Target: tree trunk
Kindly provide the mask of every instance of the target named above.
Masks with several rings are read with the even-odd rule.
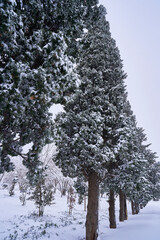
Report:
[[[87,209],[86,203],[87,199],[86,201],[86,196],[84,196],[84,211],[88,210]]]
[[[114,191],[110,189],[110,194],[109,199],[108,203],[109,201],[109,216],[110,228],[114,229],[116,228],[116,224],[115,211],[115,204]]]
[[[13,181],[9,191],[9,195],[12,196],[14,195],[14,190],[16,182],[14,179]]]
[[[42,203],[42,187],[40,182],[39,184],[39,201],[38,206],[39,212],[39,216],[43,216],[44,209]]]
[[[124,221],[124,195],[121,189],[120,188],[119,195],[120,208],[119,213],[119,220],[120,222]]]
[[[132,199],[131,203],[132,215],[133,215],[137,214],[135,212],[135,203]]]
[[[126,195],[124,193],[124,220],[128,220],[128,215],[127,208],[127,204]]]
[[[39,206],[39,216],[43,216],[44,211],[44,207],[43,206]]]
[[[139,208],[139,203],[136,202],[135,205],[135,214],[138,214],[140,209]]]
[[[143,209],[143,204],[140,204],[140,209]]]
[[[88,204],[87,209],[86,226],[86,240],[97,240],[98,234],[98,211],[99,193],[99,182],[98,178],[97,173],[94,172],[90,174],[88,178]]]
[[[5,173],[3,173],[0,177],[0,182],[1,182],[3,178]]]

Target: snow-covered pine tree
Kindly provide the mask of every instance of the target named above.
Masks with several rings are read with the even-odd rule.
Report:
[[[0,7],[0,16],[1,20],[0,29],[0,173],[5,171],[9,171],[13,169],[13,165],[10,161],[9,155],[17,155],[17,152],[21,152],[21,145],[20,140],[18,135],[19,131],[20,120],[25,116],[23,114],[24,110],[23,98],[18,88],[19,77],[19,73],[17,64],[16,60],[16,56],[19,55],[20,47],[16,40],[19,36],[21,32],[17,33],[17,29],[21,29],[20,18],[15,12],[15,8],[14,1],[2,0]]]
[[[148,147],[150,146],[145,145],[144,147],[143,145],[143,155],[142,162],[140,165],[141,172],[140,174],[140,178],[138,182],[139,182],[139,188],[138,197],[139,195],[138,201],[140,206],[142,207],[146,206],[147,203],[154,198],[153,193],[154,192],[150,191],[153,185],[152,186],[152,181],[149,177],[150,173],[150,171],[152,168],[152,166],[156,165],[156,161],[157,155],[154,151],[153,153]],[[157,192],[159,191],[158,186],[157,184]],[[142,144],[144,145],[144,143]],[[141,160],[140,161],[141,163]],[[157,166],[158,168],[158,165]]]
[[[139,204],[146,205],[146,204],[150,199],[151,201],[151,196],[149,193],[149,186],[150,184],[147,178],[148,174],[148,170],[155,160],[155,153],[153,153],[148,149],[149,145],[145,144],[145,143],[147,139],[143,129],[138,127],[136,123],[132,117],[133,121],[133,124],[131,129],[132,131],[131,138],[129,142],[128,149],[129,150],[124,153],[126,154],[121,156],[122,160],[122,163],[117,170],[117,179],[119,182],[119,188],[126,194],[128,198],[132,203],[133,208],[137,207],[137,213],[139,210]]]
[[[150,155],[150,162],[147,156],[148,149],[148,145],[144,145],[146,140],[146,136],[143,132],[143,129],[137,127],[136,120],[131,109],[130,102],[126,101],[123,106],[123,111],[120,118],[124,121],[118,121],[121,125],[117,134],[120,135],[117,142],[117,146],[115,149],[115,154],[116,162],[110,162],[108,166],[108,173],[107,177],[103,182],[103,188],[109,189],[116,192],[120,194],[120,215],[119,217],[120,221],[124,221],[126,218],[125,201],[126,203],[126,194],[130,198],[131,192],[137,192],[137,186],[139,191],[139,195],[137,195],[138,201],[143,202],[141,199],[146,198],[148,182],[146,178],[147,170],[147,166],[151,165],[154,157]],[[140,190],[142,185],[146,189],[146,193],[143,192],[143,196],[140,197]],[[114,206],[114,203],[111,204]],[[111,199],[109,202],[111,203]],[[114,214],[111,215],[114,216]]]
[[[81,204],[84,200],[84,211],[86,211],[86,197],[88,193],[88,186],[87,186],[85,177],[82,175],[80,176],[78,176],[74,183],[74,189],[75,187],[77,194],[78,192],[78,203]]]
[[[156,201],[158,201],[160,198],[160,163],[158,162],[156,162],[151,165],[150,166],[148,170],[148,174],[147,178],[149,181],[149,191],[151,195],[153,200]]]
[[[115,154],[116,162],[110,164],[108,168],[108,175],[104,182],[108,187],[111,190],[118,194],[119,194],[120,203],[119,218],[120,221],[123,221],[127,219],[126,199],[125,194],[126,194],[125,183],[126,181],[128,184],[127,175],[124,169],[127,169],[129,164],[133,161],[133,157],[132,155],[134,151],[132,151],[132,148],[136,146],[133,144],[133,140],[135,135],[136,129],[136,121],[132,111],[131,108],[129,101],[128,102],[127,98],[123,106],[123,112],[121,113],[121,117],[119,122],[121,125],[117,133],[119,137],[116,148],[115,149]],[[113,212],[111,215],[114,216]],[[111,204],[114,206],[114,203]],[[114,198],[112,198],[113,200],[114,202]],[[113,206],[112,209],[114,209]]]
[[[76,80],[73,63],[66,53],[67,47],[63,34],[61,25],[63,26],[61,22],[57,23],[58,1],[53,1],[49,0],[43,1],[39,0],[25,1],[16,0],[12,1],[3,1],[0,7],[2,23],[0,27],[0,31],[1,43],[0,48],[1,52],[0,63],[1,78],[0,85],[0,93],[1,107],[0,111],[1,131],[0,141],[1,161],[1,167],[0,172],[12,170],[13,166],[10,162],[10,156],[21,155],[26,166],[30,169],[29,174],[30,180],[34,182],[36,175],[36,167],[38,172],[41,171],[38,167],[40,164],[38,155],[41,151],[43,145],[50,140],[50,136],[52,123],[49,109],[52,104],[57,102],[64,103],[69,93],[75,88]],[[32,148],[27,155],[23,154],[21,146],[32,142]],[[66,12],[69,10],[66,7]]]
[[[97,239],[98,223],[99,182],[106,176],[108,163],[115,160],[114,151],[114,146],[116,146],[119,136],[117,135],[120,125],[120,116],[123,109],[123,105],[126,98],[124,80],[126,76],[123,71],[119,53],[114,40],[111,37],[108,23],[105,18],[105,9],[101,6],[94,8],[92,20],[92,25],[87,30],[84,36],[79,54],[78,72],[80,77],[80,84],[77,90],[68,101],[65,107],[66,112],[58,115],[56,119],[56,124],[55,132],[57,148],[58,153],[55,160],[62,170],[64,174],[73,177],[83,174],[88,181],[88,204],[86,226],[86,240]]]
[[[46,185],[44,179],[39,180],[34,188],[32,194],[31,192],[31,196],[27,199],[32,200],[34,200],[35,204],[38,209],[38,214],[39,216],[43,216],[45,206],[50,205],[54,202],[51,202],[54,200],[52,187],[50,185]]]

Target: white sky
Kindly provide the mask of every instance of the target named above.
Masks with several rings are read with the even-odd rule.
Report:
[[[100,0],[100,3],[106,7],[107,11],[107,20],[109,20],[112,37],[116,40],[118,48],[119,48],[124,65],[124,69],[128,76],[126,82],[128,92],[128,96],[135,115],[136,115],[139,126],[144,128],[148,138],[148,142],[152,143],[151,150],[157,152],[158,156],[160,156],[160,0]]]

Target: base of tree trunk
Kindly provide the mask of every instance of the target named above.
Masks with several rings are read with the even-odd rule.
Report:
[[[136,202],[135,205],[136,214],[138,214],[140,210],[139,205],[140,204]]]
[[[114,191],[110,189],[109,202],[108,200],[109,204],[109,216],[110,228],[114,229],[116,228],[116,224],[115,211],[115,204]]]
[[[140,210],[140,206],[139,203],[135,202],[136,201],[131,201],[132,215],[138,214]]]
[[[125,193],[124,196],[124,220],[128,220],[128,216],[127,205],[127,201]]]
[[[87,209],[86,226],[86,240],[97,240],[98,234],[98,214],[99,192],[99,180],[97,175],[98,174],[94,172],[90,174],[88,178],[88,204]]]
[[[135,209],[135,203],[132,199],[131,203],[132,215],[135,215],[136,214]]]
[[[143,204],[140,204],[140,209],[143,209]]]
[[[120,205],[119,216],[119,220],[120,222],[124,221],[124,195],[121,189],[119,192],[119,201]]]

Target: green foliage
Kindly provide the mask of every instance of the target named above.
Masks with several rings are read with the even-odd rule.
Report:
[[[51,205],[54,198],[53,199],[53,194],[52,187],[45,184],[45,180],[43,179],[42,179],[38,181],[33,191],[31,196],[27,199],[34,200],[35,204],[38,209],[38,214],[39,216],[43,216],[45,206],[50,205]]]
[[[157,162],[153,163],[153,164],[149,166],[149,168],[147,172],[147,178],[149,182],[148,189],[149,187],[149,193],[152,198],[154,201],[158,201],[160,198],[160,163],[158,162]]]
[[[120,134],[118,134],[121,127],[120,117],[121,117],[123,109],[123,104],[126,98],[124,80],[126,76],[122,69],[122,63],[120,59],[119,52],[111,36],[108,23],[105,19],[105,13],[104,8],[100,7],[95,7],[93,19],[96,19],[82,38],[79,53],[77,68],[80,80],[79,86],[76,92],[68,100],[65,106],[66,112],[59,115],[56,120],[56,124],[55,135],[58,152],[56,160],[57,164],[61,167],[64,174],[68,174],[72,177],[83,173],[86,178],[92,171],[96,171],[100,178],[104,177],[107,171],[107,164],[115,159],[114,151],[117,146]]]
[[[64,104],[67,100],[67,96],[74,90],[76,83],[76,76],[71,58],[66,54],[67,48],[62,30],[65,31],[57,21],[59,9],[57,7],[58,1],[53,1],[49,0],[43,1],[39,0],[25,1],[14,0],[14,2],[2,0],[0,11],[2,18],[0,29],[0,50],[1,54],[0,61],[0,100],[2,104],[0,106],[0,172],[9,171],[13,169],[13,165],[10,161],[11,156],[21,155],[24,163],[30,170],[29,175],[31,182],[36,172],[36,168],[41,164],[38,159],[38,155],[45,144],[53,140],[51,135],[52,129],[52,124],[51,115],[49,109],[53,103],[60,103]],[[31,142],[33,146],[27,154],[23,154],[22,146]],[[66,11],[70,10],[67,7]]]
[[[74,187],[76,190],[79,196],[78,200],[79,204],[81,204],[84,198],[84,196],[87,196],[88,192],[88,188],[85,180],[83,176],[78,176],[76,181],[74,183]]]
[[[118,48],[110,33],[109,25],[105,18],[106,11],[104,6],[97,6],[98,0],[30,0],[17,0],[13,1],[7,0],[2,0],[0,6],[1,23],[0,28],[0,159],[0,173],[13,170],[14,166],[10,157],[19,155],[23,158],[23,162],[29,170],[28,177],[31,183],[37,186],[43,175],[43,169],[39,157],[43,146],[53,140],[53,123],[49,110],[53,103],[60,103],[64,105],[65,112],[57,116],[54,129],[58,153],[55,162],[61,167],[64,174],[73,177],[82,175],[87,178],[91,172],[95,171],[103,182],[102,191],[106,191],[111,188],[117,191],[122,188],[127,194],[128,198],[138,200],[146,203],[150,198],[159,199],[159,167],[155,163],[155,154],[148,149],[149,145],[145,145],[146,137],[142,128],[137,127],[136,121],[127,98],[124,82],[126,75],[124,71]],[[77,181],[77,189],[81,195],[86,194],[84,184]],[[26,155],[23,151],[23,146],[30,143],[32,146]]]

